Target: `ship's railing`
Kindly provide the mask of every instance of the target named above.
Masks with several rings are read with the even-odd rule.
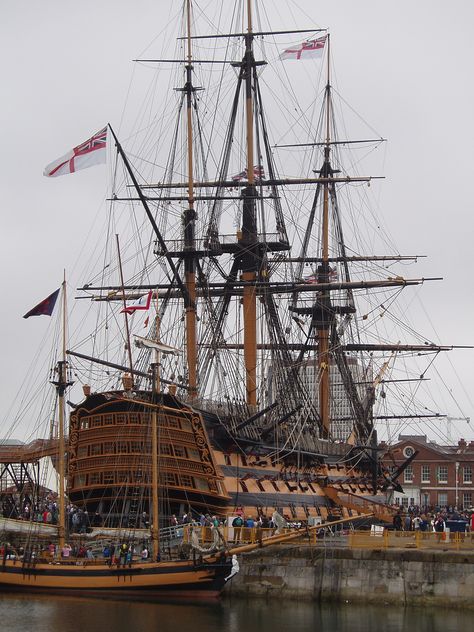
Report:
[[[220,526],[219,530],[224,540],[227,542],[235,544],[252,544],[269,537],[275,535],[276,528]],[[205,526],[193,526],[193,529],[198,531],[199,540],[204,544],[208,544],[212,542],[214,538],[212,528]],[[188,544],[191,539],[189,525],[184,526],[183,541]],[[289,528],[284,529],[280,529],[279,533],[290,533],[295,529]],[[302,537],[306,532],[302,528]]]
[[[293,542],[299,545],[316,546],[320,545],[347,546],[354,549],[371,549],[404,548],[452,550],[460,551],[464,550],[474,551],[474,532],[453,533],[448,530],[443,533],[414,531],[394,531],[381,526],[372,526],[370,530],[355,530],[349,525],[339,530],[327,528],[322,524],[320,529],[308,531],[301,526],[301,538]],[[246,527],[236,528],[225,526],[219,527],[222,536],[229,544],[252,544],[269,537],[275,534],[275,528],[250,528]],[[193,526],[198,530],[199,539],[204,545],[209,544],[213,541],[212,531],[210,527]],[[183,530],[183,542],[190,543],[190,535],[189,526],[185,526]],[[291,533],[295,528],[280,529],[280,533]]]
[[[457,532],[453,533],[448,530],[440,532],[427,531],[423,532],[419,530],[413,531],[397,531],[391,530],[381,527],[372,527],[371,531],[354,531],[349,534],[348,542],[349,548],[364,549],[409,548],[416,549],[461,550],[474,550],[474,532]]]

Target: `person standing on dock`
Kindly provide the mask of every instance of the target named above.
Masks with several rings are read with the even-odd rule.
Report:
[[[241,533],[244,522],[241,516],[239,514],[238,516],[234,518],[232,522],[232,526],[234,529],[234,542],[236,543],[240,541],[241,537]]]
[[[393,518],[393,525],[395,530],[397,531],[401,531],[402,529],[402,518],[400,512],[398,512]]]

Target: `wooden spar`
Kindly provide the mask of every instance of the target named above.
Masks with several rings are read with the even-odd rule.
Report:
[[[195,251],[195,219],[196,215],[194,207],[194,180],[193,147],[192,104],[193,87],[192,82],[192,58],[191,35],[191,13],[190,0],[186,1],[187,16],[187,54],[186,73],[187,79],[186,83],[187,113],[187,147],[188,169],[188,208],[183,215],[185,250]],[[197,318],[196,311],[196,279],[194,254],[189,254],[185,259],[185,283],[189,297],[185,311],[186,333],[186,351],[188,371],[189,399],[194,400],[197,395],[197,343],[196,322]]]
[[[353,176],[333,176],[329,177],[299,178],[292,178],[266,179],[262,182],[265,186],[276,185],[281,185],[322,184],[326,182],[337,183],[359,183],[363,182],[370,183],[372,180],[385,179],[381,176]],[[194,188],[244,188],[248,186],[248,180],[238,182],[230,180],[231,181],[216,181],[194,182]],[[141,185],[141,190],[150,189],[157,189],[162,190],[178,188],[188,188],[188,182],[175,182],[173,183],[160,183]],[[141,201],[151,199],[155,198],[140,198]]]
[[[130,373],[133,385],[133,367],[131,347],[130,340],[130,335],[128,319],[128,313],[126,310],[126,300],[124,287],[124,283],[123,272],[118,234],[116,234],[116,239],[118,258],[120,275],[120,279],[122,290],[122,298],[123,302],[126,333],[127,348],[129,361]]]
[[[350,517],[335,521],[321,524],[306,528],[293,531],[289,533],[275,535],[261,540],[256,543],[234,547],[229,549],[227,553],[230,555],[250,552],[262,548],[291,541],[302,537],[311,532],[317,531],[321,529],[330,527],[348,522],[354,521],[354,517]],[[364,518],[368,518],[374,516],[374,513],[369,513],[362,516]]]
[[[65,544],[65,532],[66,528],[65,507],[65,402],[64,397],[67,380],[66,371],[66,311],[67,307],[66,296],[66,277],[64,272],[62,299],[62,327],[63,331],[62,338],[62,359],[59,363],[58,370],[59,372],[57,386],[59,414],[58,443],[58,465],[59,473],[58,498],[59,518],[58,533],[60,550],[62,550]]]
[[[390,351],[405,352],[432,353],[438,353],[442,351],[450,351],[454,349],[465,348],[474,348],[474,347],[462,346],[414,345],[375,344],[349,344],[341,344],[341,350],[351,352],[359,352],[363,351],[374,352],[386,352]],[[243,348],[242,344],[223,343],[215,345],[203,344],[203,348],[223,349],[232,350],[239,350]],[[289,351],[313,350],[317,349],[317,345],[302,343],[288,343],[287,347]],[[259,350],[273,350],[279,347],[272,343],[264,343],[256,345]],[[413,381],[419,381],[418,379]]]
[[[173,276],[186,302],[189,301],[189,294],[169,253],[165,242],[152,213],[151,212],[146,199],[142,192],[128,159],[111,125],[109,123],[108,127],[114,139],[117,150],[122,158],[123,162],[135,188],[148,218],[157,238],[158,242],[171,270]]]
[[[441,280],[441,278],[427,278],[409,279],[402,276],[379,281],[362,281],[315,283],[300,281],[294,283],[282,282],[273,282],[271,286],[259,281],[255,283],[257,292],[274,293],[280,294],[297,292],[304,293],[318,292],[322,290],[351,290],[390,287],[398,287],[421,284],[425,282]],[[141,285],[128,286],[124,289],[138,291],[154,289],[168,290],[169,286],[164,284],[149,285],[143,284]],[[206,293],[212,296],[217,296],[219,291],[226,289],[226,283],[210,283],[205,285]],[[116,286],[87,286],[79,290],[96,291],[106,291],[116,292],[122,288]],[[114,294],[103,297],[94,296],[92,300],[112,301],[123,300]],[[234,285],[234,295],[241,295],[245,282],[235,280]],[[177,297],[176,293],[168,292],[166,296]],[[128,296],[129,299],[137,299],[139,295]]]
[[[242,273],[242,281],[250,283],[244,288],[243,297],[244,343],[244,355],[246,378],[246,400],[249,405],[256,406],[257,402],[256,372],[257,362],[257,344],[256,321],[257,317],[256,304],[257,299],[254,284],[256,280],[255,259],[250,255]],[[244,190],[251,194],[255,187],[254,158],[253,115],[252,80],[253,45],[252,20],[251,0],[247,0],[248,31],[245,37],[246,47],[245,53],[246,127],[247,172],[248,188]],[[247,206],[247,213],[244,212],[243,227],[242,233],[247,247],[255,244],[257,237],[255,233],[255,199],[244,199],[244,206]]]

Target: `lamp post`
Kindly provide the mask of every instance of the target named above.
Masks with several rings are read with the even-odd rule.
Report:
[[[458,505],[458,486],[459,470],[459,466],[460,466],[459,462],[455,462],[455,508],[457,511]]]

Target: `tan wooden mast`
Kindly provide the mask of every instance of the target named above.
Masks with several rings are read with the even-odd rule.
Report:
[[[186,70],[187,120],[187,145],[188,167],[188,208],[183,214],[185,249],[191,251],[195,250],[195,227],[196,213],[194,207],[194,185],[192,108],[192,96],[193,92],[192,81],[192,57],[191,34],[191,11],[190,0],[186,0],[187,26],[187,57]],[[186,349],[188,372],[188,395],[191,400],[195,399],[197,395],[197,344],[196,323],[197,319],[196,308],[196,293],[195,262],[192,254],[185,260],[185,283],[188,293],[185,318],[186,324]]]
[[[328,290],[321,292],[318,299],[321,307],[321,318],[318,328],[318,358],[319,380],[319,409],[322,426],[323,437],[328,438],[330,430],[330,376],[331,362],[329,350],[330,324],[330,313],[328,309],[330,297]],[[321,282],[327,282],[329,271],[329,182],[325,181],[323,185],[322,247]],[[326,114],[326,126],[324,175],[327,181],[329,174],[330,144],[330,87],[330,42],[328,33],[327,38],[328,51],[327,56]]]
[[[242,271],[242,281],[250,283],[244,287],[243,296],[244,340],[244,356],[246,375],[246,400],[249,405],[256,406],[257,402],[257,388],[256,384],[257,374],[257,333],[256,320],[257,320],[255,283],[256,279],[256,270]],[[249,188],[255,187],[254,162],[253,108],[251,67],[250,62],[253,41],[252,30],[252,17],[251,0],[247,0],[248,32],[246,39],[246,126],[247,174]]]
[[[159,491],[158,468],[158,418],[158,413],[154,409],[151,415],[152,419],[152,502],[151,529],[151,536],[153,555],[153,559],[157,561],[159,554]]]
[[[62,347],[61,360],[58,364],[58,382],[56,383],[58,395],[59,421],[58,426],[58,468],[59,472],[58,491],[58,507],[59,511],[58,530],[59,545],[61,552],[65,544],[66,521],[65,510],[65,439],[65,389],[67,385],[66,344],[66,315],[67,311],[66,290],[66,278],[64,273],[64,277],[62,285]]]
[[[157,560],[159,555],[159,488],[158,465],[158,411],[154,408],[151,416],[152,420],[152,443],[151,447],[152,469],[152,511],[151,536],[153,556],[154,560]],[[152,388],[155,393],[159,393],[161,389],[160,376],[160,360],[159,353],[156,349],[154,352],[153,383]],[[158,299],[158,294],[157,292],[156,305],[156,318],[155,322],[156,340],[159,344],[160,338],[159,330],[160,328],[160,321]]]

